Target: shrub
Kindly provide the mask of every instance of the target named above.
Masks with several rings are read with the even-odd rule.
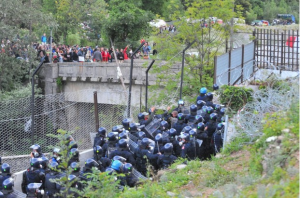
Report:
[[[249,88],[241,87],[237,87],[233,86],[223,85],[219,90],[218,92],[220,96],[220,102],[223,104],[227,104],[227,107],[234,111],[237,111],[243,107],[246,103],[251,101],[253,100],[252,97],[253,90]]]

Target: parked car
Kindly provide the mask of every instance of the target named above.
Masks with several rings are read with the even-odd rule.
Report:
[[[264,20],[260,21],[262,22],[262,26],[269,26],[270,24],[268,21]]]
[[[255,20],[251,22],[251,25],[254,26],[262,26],[263,24],[261,20]]]

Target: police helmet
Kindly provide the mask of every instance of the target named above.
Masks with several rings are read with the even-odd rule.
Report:
[[[213,85],[213,90],[218,90],[219,88],[220,87],[216,84]]]
[[[37,169],[41,168],[40,167],[40,162],[43,160],[40,158],[31,158],[30,163],[31,167]]]
[[[69,149],[78,148],[78,144],[74,141],[71,141],[69,144]]]
[[[56,162],[52,161],[53,162],[49,163],[49,166],[50,170],[54,171],[58,171],[58,166],[60,165]]]
[[[41,157],[41,163],[40,163],[43,169],[47,168],[48,167],[49,159],[46,157]]]
[[[213,99],[213,94],[210,92],[206,94],[206,96],[208,100],[208,101],[212,101]]]
[[[68,181],[72,181],[76,179],[77,177],[76,176],[71,174],[71,175],[68,176]]]
[[[126,149],[128,146],[126,139],[121,139],[118,141],[118,145],[120,149],[121,148]]]
[[[123,130],[123,125],[115,125],[117,126],[113,126],[112,131],[112,132],[116,132],[121,133]]]
[[[117,160],[123,163],[126,163],[126,158],[125,158],[121,156],[117,156],[119,155],[113,157],[113,161],[116,161]]]
[[[182,130],[182,132],[187,133],[192,129],[190,126],[185,126]]]
[[[120,171],[122,166],[123,166],[123,163],[122,162],[118,160],[114,160],[111,165],[111,168],[117,171]]]
[[[224,124],[223,123],[219,123],[217,126],[217,130],[222,130],[224,128]]]
[[[72,168],[72,173],[75,173],[80,171],[80,164],[77,162],[73,162],[70,164],[71,170]]]
[[[53,154],[61,155],[60,154],[60,149],[58,148],[54,148],[53,150]]]
[[[193,129],[189,131],[190,138],[194,138],[195,137],[197,132],[196,133],[196,129]]]
[[[2,184],[3,188],[3,193],[6,194],[11,192],[12,191],[13,191],[14,182],[13,178],[10,177],[10,178],[5,179]]]
[[[194,104],[193,103],[190,107],[190,112],[192,113],[193,112],[197,112],[197,106]]]
[[[210,113],[210,118],[212,121],[216,121],[217,119],[217,114],[216,113],[212,113],[211,115]]]
[[[202,94],[206,94],[207,90],[205,87],[202,87],[200,90],[201,95]]]
[[[214,109],[216,112],[220,112],[221,108],[222,107],[218,104],[216,104],[214,105]]]
[[[178,120],[184,120],[185,119],[185,115],[183,113],[179,113],[177,116]]]
[[[133,167],[131,163],[125,163],[122,167],[121,165],[122,170],[120,171],[125,174],[133,172],[132,171]]]
[[[143,113],[139,113],[138,116],[138,120],[144,120],[145,116]]]
[[[74,158],[79,158],[79,152],[77,148],[72,148],[70,151],[70,155]]]
[[[86,160],[85,163],[85,168],[88,169],[92,169],[94,167],[98,167],[99,165],[94,159],[90,158]]]
[[[202,105],[202,111],[205,112],[206,112],[206,110],[208,106],[204,105],[203,107]]]
[[[117,139],[117,134],[114,132],[110,132],[108,135],[108,141],[116,141]]]
[[[0,191],[0,198],[4,198],[4,194]]]
[[[102,127],[101,126],[98,130],[98,134],[103,137],[107,136],[106,135],[106,131],[107,132],[106,128]]]
[[[206,113],[209,114],[213,113],[214,109],[210,106],[209,105],[206,109]]]
[[[103,150],[101,146],[97,146],[95,147],[94,148],[94,153],[95,155],[99,155],[102,156],[103,152]]]
[[[222,115],[222,117],[225,113],[226,109],[225,108],[221,108],[220,111],[220,115]]]
[[[163,120],[162,122],[161,120],[160,127],[162,131],[164,131],[168,129],[169,127],[169,125],[167,121]]]
[[[197,108],[198,110],[202,108],[206,103],[206,102],[202,100],[198,100],[197,103]]]
[[[134,132],[137,131],[137,127],[135,123],[130,123],[129,126],[129,130],[130,132]]]
[[[178,105],[180,105],[184,106],[184,102],[181,98],[178,102]]]
[[[127,118],[126,118],[124,119],[123,119],[122,123],[123,127],[127,130],[129,129],[129,125],[131,120]]]
[[[138,133],[138,138],[141,140],[146,137],[146,136],[145,132],[141,131],[139,132]]]
[[[169,135],[173,137],[175,137],[177,134],[177,130],[173,128],[172,127],[169,131]]]
[[[159,143],[162,143],[162,138],[163,140],[162,134],[157,134],[155,137],[155,141]]]
[[[191,140],[190,139],[189,133],[182,133],[180,137],[183,139],[185,139],[187,141]]]
[[[199,122],[201,123],[198,123],[197,127],[197,131],[200,132],[204,131],[205,127],[205,124],[203,122]]]
[[[172,143],[168,143],[164,145],[164,155],[171,155],[173,152],[173,144]]]
[[[37,144],[35,144],[30,147],[30,148],[37,151],[39,153],[41,153],[41,147]]]
[[[119,134],[119,139],[128,139],[128,135],[129,131],[125,130],[123,130],[123,132]]]
[[[6,163],[3,163],[1,167],[1,172],[3,173],[10,174],[10,165]]]
[[[116,171],[114,169],[109,167],[110,168],[106,168],[105,173],[106,171],[107,175],[111,175]]]
[[[151,142],[149,138],[143,138],[141,143],[143,147],[144,146],[146,149],[147,145],[148,147]]]
[[[202,116],[200,115],[196,115],[195,118],[196,123],[203,122],[204,120]]]

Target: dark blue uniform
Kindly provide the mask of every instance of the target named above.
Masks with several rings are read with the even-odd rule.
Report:
[[[109,157],[110,159],[114,159],[112,158],[116,156],[120,156],[124,158],[125,158],[127,163],[131,163],[133,167],[134,165],[135,167],[136,162],[133,154],[128,150],[117,150],[113,151]]]
[[[105,137],[103,137],[98,134],[97,134],[95,138],[94,139],[94,143],[93,147],[99,146],[103,147],[103,146],[106,142],[104,138]]]
[[[101,157],[99,160],[94,158],[95,161],[99,163],[99,167],[98,168],[101,172],[105,172],[106,168],[107,168],[111,165],[111,161],[110,159],[105,157]]]
[[[27,192],[26,188],[28,184],[33,183],[44,183],[45,175],[38,170],[33,170],[30,168],[23,172],[23,178],[21,186],[22,188],[22,192],[26,194]]]
[[[202,100],[206,102],[207,101],[206,94],[200,94],[197,98],[196,103],[196,105],[198,100]]]
[[[181,155],[182,158],[186,158],[186,157],[190,160],[192,160],[196,158],[196,145],[191,142],[186,142],[188,143],[184,143],[182,146]]]
[[[3,181],[11,177],[11,174],[1,174],[0,177],[0,191],[4,190],[3,189]]]
[[[177,135],[180,135],[181,132],[184,127],[188,125],[184,123],[180,123],[178,120],[178,122],[174,124],[173,128],[176,129],[177,133]]]
[[[178,158],[173,155],[161,155],[158,157],[157,166],[158,164],[158,169],[164,169],[169,167],[169,166]]]

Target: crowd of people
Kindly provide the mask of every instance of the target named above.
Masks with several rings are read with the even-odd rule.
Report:
[[[55,44],[53,42],[51,47],[50,44],[50,39],[46,39],[45,33],[41,38],[41,44],[37,43],[32,46],[37,52],[37,56],[40,62],[43,58],[45,63],[49,63],[51,54],[49,53],[51,50],[53,62],[104,62],[108,63],[113,61],[113,59],[121,63],[130,58],[134,54],[132,49],[129,44],[124,48],[119,49],[115,49],[115,53],[113,52],[113,48],[97,47],[93,48],[90,46],[85,46],[74,45],[74,46]],[[151,52],[151,48],[148,42],[145,42],[144,47],[143,45],[142,51],[138,51],[133,58],[136,59],[144,58],[148,58]],[[156,49],[153,54],[157,53]]]

